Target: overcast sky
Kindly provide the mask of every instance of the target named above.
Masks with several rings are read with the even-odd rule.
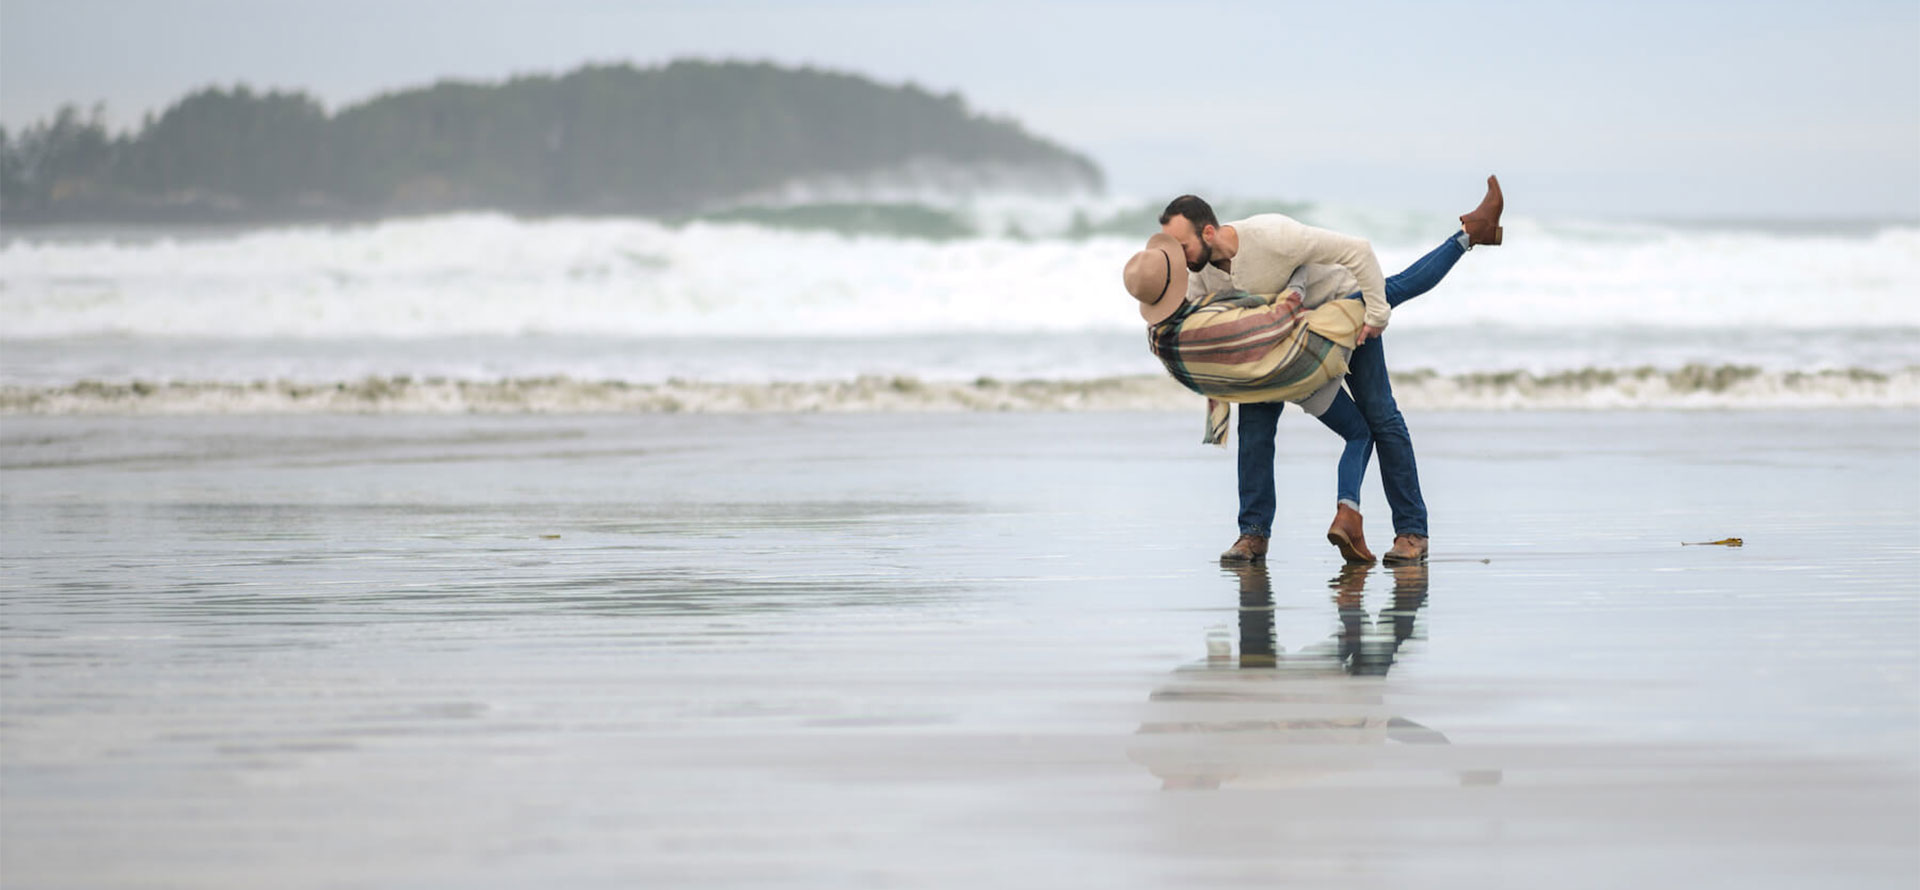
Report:
[[[1108,171],[1114,191],[1153,198],[1186,190],[1442,211],[1468,209],[1486,172],[1500,172],[1513,208],[1545,213],[1703,218],[1920,217],[1920,1],[1580,2],[1055,3],[1037,2],[600,2],[584,0],[0,0],[0,119],[10,130],[48,115],[60,104],[104,101],[115,126],[129,126],[193,89],[210,84],[306,89],[333,109],[391,90],[450,77],[493,81],[524,73],[560,73],[590,61],[651,65],[686,56],[812,64],[964,95],[974,108],[1017,118],[1032,131],[1090,154]]]

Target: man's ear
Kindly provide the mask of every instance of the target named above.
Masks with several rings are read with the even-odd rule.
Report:
[[[1203,241],[1210,243],[1216,234],[1217,230],[1214,225],[1208,224],[1201,229],[1200,236]]]

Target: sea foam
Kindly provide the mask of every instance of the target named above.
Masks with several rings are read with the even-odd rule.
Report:
[[[0,249],[0,337],[9,340],[96,337],[298,338],[409,338],[586,334],[643,337],[814,337],[1128,330],[1139,324],[1118,282],[1120,265],[1155,226],[1143,218],[1140,237],[977,237],[944,241],[696,222],[679,226],[638,219],[516,219],[479,214],[392,221],[365,226],[282,228],[221,237],[79,242],[16,237]],[[1891,227],[1866,236],[1828,236],[1515,220],[1507,221],[1507,245],[1466,255],[1440,289],[1417,304],[1423,326],[1716,328],[1736,325],[1796,329],[1920,326],[1920,227]],[[1435,218],[1427,239],[1403,219],[1375,246],[1388,274],[1398,270],[1451,233],[1451,221]]]
[[[1133,375],[1085,380],[994,380],[939,382],[901,376],[866,376],[847,380],[762,383],[726,383],[674,380],[658,383],[578,380],[562,377],[477,381],[391,377],[317,384],[288,381],[79,383],[67,386],[0,386],[0,414],[527,414],[803,412],[1142,411],[1194,409],[1204,401],[1163,375]],[[1864,371],[1770,372],[1740,366],[1689,366],[1678,369],[1595,369],[1544,375],[1521,372],[1448,375],[1423,372],[1396,377],[1396,400],[1408,411],[1601,410],[1695,409],[1710,410],[1920,408],[1920,366],[1889,374]]]

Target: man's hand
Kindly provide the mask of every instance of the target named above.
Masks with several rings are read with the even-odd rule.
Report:
[[[1365,344],[1368,340],[1377,337],[1381,332],[1382,328],[1377,327],[1370,325],[1363,324],[1356,343],[1356,348],[1361,345]]]

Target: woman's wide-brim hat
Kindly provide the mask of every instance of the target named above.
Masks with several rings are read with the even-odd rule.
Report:
[[[1174,314],[1184,303],[1188,280],[1184,251],[1178,241],[1168,234],[1160,233],[1149,238],[1145,249],[1135,254],[1126,264],[1123,276],[1127,291],[1140,303],[1140,313],[1148,324],[1157,324]]]

